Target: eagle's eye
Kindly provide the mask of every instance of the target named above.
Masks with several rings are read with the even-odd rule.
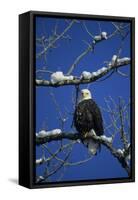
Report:
[[[83,94],[87,95],[90,93],[86,92]]]
[[[86,91],[82,91],[81,94],[83,96],[88,96],[89,94],[90,93]]]

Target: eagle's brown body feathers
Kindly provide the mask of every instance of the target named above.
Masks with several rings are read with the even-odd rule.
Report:
[[[103,135],[104,130],[103,129],[103,122],[101,112],[99,108],[93,99],[87,99],[89,100],[84,100],[80,102],[77,106],[75,110],[74,117],[74,124],[76,128],[77,131],[81,134],[82,138],[85,137],[86,134],[92,130],[94,130],[95,134],[98,136]]]

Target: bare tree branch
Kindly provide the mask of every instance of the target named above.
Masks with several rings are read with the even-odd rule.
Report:
[[[54,37],[56,38],[52,40],[48,45],[48,46],[45,47],[44,50],[37,54],[37,58],[45,54],[49,48],[53,46],[57,41],[63,37],[65,33],[69,30],[76,21],[77,20],[72,20],[70,24],[65,28],[63,32],[58,35],[56,36],[58,37]]]
[[[93,51],[93,45],[89,45],[87,49],[86,49],[76,58],[74,62],[71,66],[67,73],[67,75],[70,75],[74,69],[83,57],[89,53],[91,51]]]
[[[43,180],[40,182],[47,181],[48,178],[56,173],[58,172],[56,171],[59,171],[64,165],[64,164],[69,157],[71,153],[71,150],[66,156],[63,163],[61,163],[57,166],[56,166],[54,170],[53,170],[47,174],[43,176]],[[37,183],[39,182],[38,180]]]

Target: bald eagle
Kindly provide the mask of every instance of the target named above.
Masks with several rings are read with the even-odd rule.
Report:
[[[103,129],[103,122],[101,113],[100,109],[96,103],[92,98],[91,93],[88,89],[83,89],[82,91],[81,89],[80,100],[77,106],[76,107],[74,114],[74,125],[76,129],[81,135],[82,141],[84,145],[86,145],[89,151],[92,155],[96,155],[97,154],[97,150],[100,148],[100,144],[92,139],[90,138],[87,139],[87,135],[93,134],[99,136],[103,135],[104,130]]]

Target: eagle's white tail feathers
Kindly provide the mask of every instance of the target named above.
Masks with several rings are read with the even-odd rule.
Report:
[[[99,143],[96,142],[92,139],[86,139],[83,141],[84,143],[87,147],[90,153],[90,154],[95,155],[96,155],[97,151],[99,148]]]
[[[84,143],[87,147],[91,155],[92,154],[94,157],[94,154],[95,156],[99,148],[99,143],[92,139],[86,139],[85,138]],[[95,136],[96,134],[94,130],[92,128],[91,130],[88,134],[87,132],[87,136]]]

